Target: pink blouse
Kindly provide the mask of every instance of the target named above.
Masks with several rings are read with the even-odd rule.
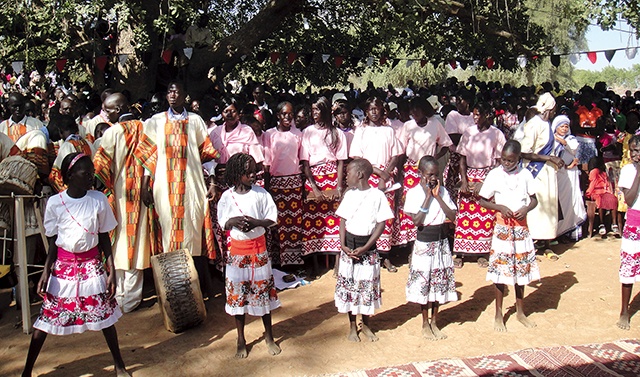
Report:
[[[270,166],[269,172],[273,176],[285,176],[300,173],[299,162],[299,155],[302,139],[302,132],[296,128],[292,127],[289,131],[283,132],[273,128],[269,129],[263,133],[264,150],[265,154],[265,160],[264,164]]]
[[[494,126],[490,126],[487,130],[480,132],[477,126],[475,125],[465,131],[462,136],[459,144],[457,148],[457,153],[466,156],[467,167],[478,168],[483,168],[492,166],[495,160],[500,158],[502,150],[506,140],[503,133]]]
[[[300,161],[308,161],[310,166],[314,166],[332,161],[348,160],[347,140],[344,132],[337,130],[338,142],[335,150],[330,149],[331,139],[330,130],[321,128],[315,124],[304,129],[302,133],[302,139],[299,157]]]
[[[225,164],[232,155],[236,153],[246,153],[250,155],[259,163],[264,161],[262,146],[251,127],[240,122],[232,132],[227,132],[224,124],[213,129],[210,134],[210,138],[214,148],[222,154],[217,162]]]

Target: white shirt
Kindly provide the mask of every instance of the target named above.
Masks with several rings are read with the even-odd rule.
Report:
[[[493,197],[496,204],[505,206],[512,211],[517,211],[530,203],[530,196],[536,194],[536,182],[529,170],[519,167],[511,172],[505,172],[503,166],[499,166],[490,171],[485,180],[478,195],[488,200]],[[532,227],[536,224],[528,224]]]
[[[637,171],[634,164],[628,164],[621,168],[618,183],[619,188],[629,189],[633,184]],[[629,208],[636,210],[640,210],[640,201],[637,197],[635,201]],[[629,203],[626,204],[629,205]]]
[[[412,214],[418,214],[426,197],[426,195],[421,185],[419,185],[412,188],[407,192],[404,207],[403,209],[405,213]],[[418,225],[442,225],[446,220],[446,215],[436,199],[432,197],[428,207],[428,211],[422,224],[415,224]],[[440,186],[439,191],[439,195],[448,207],[452,210],[456,211],[456,206],[451,199],[447,190]]]
[[[349,233],[358,236],[366,236],[371,235],[377,223],[383,222],[395,217],[383,192],[376,188],[372,187],[366,190],[351,189],[346,192],[335,214],[346,221],[345,228]]]
[[[80,253],[88,251],[98,245],[98,234],[109,232],[117,226],[117,221],[105,195],[99,191],[89,190],[83,198],[72,198],[68,196],[66,190],[58,194],[50,197],[47,202],[44,219],[45,236],[50,237],[57,235],[56,246],[73,253]]]
[[[250,191],[244,194],[239,194],[235,191],[235,187],[231,188],[223,193],[218,204],[217,216],[219,225],[224,229],[227,221],[231,218],[236,217],[247,216],[262,220],[266,219],[277,223],[277,208],[271,196],[266,190],[261,187],[253,185]],[[254,239],[266,233],[264,227],[257,227],[245,233],[234,227],[230,230],[230,236],[236,240],[245,240]]]

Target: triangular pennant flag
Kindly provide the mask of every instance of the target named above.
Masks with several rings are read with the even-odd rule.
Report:
[[[330,54],[322,54],[322,62],[325,63],[327,62],[330,57]]]
[[[492,69],[495,63],[494,59],[490,57],[486,59],[486,64],[488,69]]]
[[[614,56],[616,52],[615,48],[610,50],[607,50],[604,52],[605,56],[608,61],[608,62],[612,62],[611,61]]]
[[[465,60],[459,60],[459,64],[462,69],[465,71],[468,66],[469,61]]]
[[[40,75],[44,75],[46,70],[47,64],[47,60],[39,59],[40,60],[35,60],[34,65],[36,69],[36,70]]]
[[[580,58],[580,54],[576,53],[574,53],[569,55],[569,62],[570,60],[571,64],[576,65],[578,62]]]
[[[193,54],[193,48],[191,47],[187,47],[183,49],[183,51],[184,55],[190,60]]]
[[[269,54],[265,51],[261,51],[256,54],[256,61],[257,59],[258,63],[262,63],[267,59],[268,55]]]
[[[551,55],[550,60],[552,65],[556,67],[559,67],[560,63],[560,55]]]
[[[302,61],[304,66],[309,66],[313,60],[314,54],[312,53],[307,53],[303,55],[303,57]]]
[[[374,61],[374,57],[368,57],[366,63],[366,64],[368,67],[372,66],[372,65]]]
[[[349,64],[351,67],[355,67],[359,64],[360,60],[360,57],[351,57],[349,60]]]
[[[421,59],[420,61],[420,65],[422,69],[426,64],[428,62],[424,59]]]
[[[124,66],[128,60],[128,54],[119,54],[118,57],[118,61],[121,66]]]
[[[630,59],[630,60],[635,58],[637,51],[637,47],[632,47],[626,49],[625,53],[628,59]]]
[[[387,62],[387,57],[383,57],[385,56],[381,57],[379,63],[380,61],[380,65],[385,65]]]
[[[100,71],[104,71],[107,63],[108,57],[105,55],[94,58],[96,66]]]
[[[522,68],[525,68],[527,64],[527,57],[524,55],[519,55],[516,60],[517,60],[518,65]]]
[[[593,63],[591,64],[595,64],[597,60],[597,56],[596,52],[587,52],[587,55],[588,59]]]
[[[279,52],[271,52],[270,55],[270,60],[272,64],[276,64],[279,59],[281,55],[281,53]]]
[[[457,68],[457,64],[456,60],[453,59],[449,61],[449,66],[450,64],[451,68],[455,70]]]
[[[473,63],[473,68],[475,69],[479,66],[480,62],[480,60],[473,60],[472,65]]]
[[[391,68],[394,68],[399,64],[400,60],[401,59],[393,59],[393,62]]]
[[[164,50],[161,55],[161,56],[163,60],[166,64],[170,64],[173,51],[171,50]]]
[[[335,64],[336,68],[340,68],[341,64],[342,65],[344,58],[341,56],[336,56],[335,59]]]
[[[21,73],[24,65],[24,61],[16,61],[12,62],[12,68],[15,74],[18,75]]]
[[[67,62],[67,59],[65,58],[60,58],[56,60],[56,67],[59,72],[63,72]]]
[[[408,60],[407,59],[406,66],[408,68],[413,64],[414,60],[410,60],[412,59]]]
[[[240,56],[241,61],[243,61],[243,62],[247,59],[247,55],[245,54],[244,54]]]
[[[289,52],[287,55],[287,64],[291,66],[297,57],[297,53],[293,52]]]

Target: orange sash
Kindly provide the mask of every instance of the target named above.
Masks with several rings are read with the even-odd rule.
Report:
[[[264,235],[253,239],[245,240],[238,240],[231,238],[230,247],[229,251],[231,255],[255,255],[266,250],[266,239]]]
[[[522,220],[518,220],[514,218],[505,219],[499,211],[496,211],[496,223],[501,225],[510,226],[515,226],[528,227],[527,224],[526,217]]]

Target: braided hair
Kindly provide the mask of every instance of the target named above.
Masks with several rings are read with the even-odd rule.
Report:
[[[251,155],[243,153],[236,153],[230,157],[226,164],[225,177],[226,182],[230,186],[236,186],[240,180],[242,176],[248,174],[249,166],[251,161],[255,162],[254,158]]]

